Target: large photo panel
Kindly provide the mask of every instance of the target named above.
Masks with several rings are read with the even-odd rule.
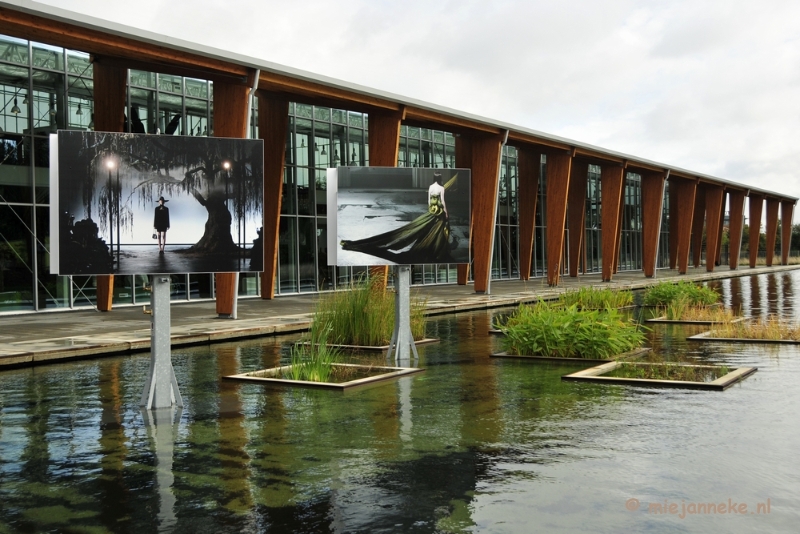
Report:
[[[469,263],[470,194],[471,174],[469,169],[400,168],[384,167],[341,167],[329,174],[329,204],[333,205],[335,196],[335,221],[329,221],[330,236],[336,240],[329,243],[329,264],[341,266]]]
[[[263,140],[72,131],[59,131],[51,140],[51,229],[52,271],[62,275],[176,273],[263,271],[262,227],[263,222]]]

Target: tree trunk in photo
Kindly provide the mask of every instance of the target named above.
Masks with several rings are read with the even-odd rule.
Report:
[[[201,252],[214,254],[227,253],[236,253],[239,249],[232,239],[231,230],[232,217],[226,205],[224,196],[216,195],[206,199],[198,199],[208,212],[208,218],[205,224],[204,236],[190,249],[193,252]]]

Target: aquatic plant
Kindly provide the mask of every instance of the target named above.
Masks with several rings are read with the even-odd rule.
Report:
[[[566,307],[554,306],[544,302],[540,302],[533,305],[522,304],[500,329],[504,332],[503,345],[504,349],[511,354],[556,357],[576,357],[592,359],[606,359],[632,350],[644,344],[645,337],[640,327],[614,308],[608,308],[604,310],[580,310],[574,305]]]
[[[317,303],[313,322],[330,333],[327,342],[336,344],[370,346],[379,346],[388,344],[393,332],[395,317],[395,293],[385,289],[385,279],[381,276],[373,276],[368,279],[362,278],[351,283],[349,288],[321,294]],[[425,335],[425,319],[424,314],[427,301],[411,296],[411,327],[414,340],[422,339]]]
[[[710,337],[733,338],[761,340],[787,340],[800,341],[800,326],[787,322],[771,314],[764,322],[752,322],[724,323],[713,326],[709,332]]]
[[[668,320],[685,321],[697,321],[717,323],[731,322],[737,319],[736,315],[731,310],[718,306],[693,306],[688,304],[688,300],[683,296],[668,304],[665,310],[665,315]]]
[[[643,304],[650,306],[666,306],[681,296],[685,296],[689,305],[708,305],[713,304],[719,301],[720,295],[713,289],[707,286],[702,286],[689,282],[682,281],[677,283],[667,282],[662,282],[647,289],[644,296]]]
[[[291,365],[289,369],[283,372],[283,378],[295,380],[318,382],[329,382],[334,369],[334,364],[339,360],[340,354],[339,350],[328,345],[329,328],[313,322],[304,343],[298,343],[292,346],[290,355]]]
[[[573,290],[569,290],[559,296],[558,301],[561,305],[568,306],[575,305],[582,309],[602,309],[610,307],[617,308],[628,306],[633,303],[633,293],[629,290],[613,290],[609,288],[598,288],[588,286]]]
[[[604,375],[609,377],[657,380],[672,380],[702,382],[710,382],[728,374],[731,370],[726,366],[713,367],[709,366],[691,366],[667,363],[638,364],[621,362],[614,370]]]

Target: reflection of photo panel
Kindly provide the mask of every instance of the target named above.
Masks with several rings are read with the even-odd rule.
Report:
[[[58,218],[58,274],[123,274],[263,271],[261,230],[263,226],[263,140],[66,131],[59,131],[58,136],[57,165],[57,212],[50,214]]]
[[[470,171],[466,169],[390,168],[368,168],[338,168],[336,265],[347,265],[469,263]]]

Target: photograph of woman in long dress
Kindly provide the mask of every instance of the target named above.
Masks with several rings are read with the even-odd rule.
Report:
[[[425,206],[407,208],[425,209],[409,222],[393,229],[360,239],[341,239],[339,244],[342,252],[354,251],[388,261],[373,261],[368,264],[390,263],[395,264],[459,263],[468,261],[469,187],[467,173],[443,170],[425,173],[429,176]],[[376,196],[370,208],[389,205],[388,199],[395,200],[391,214],[381,218],[366,214],[359,222],[378,227],[391,224],[400,218],[395,212],[406,209],[404,205],[408,191]],[[451,212],[449,208],[450,192],[457,190],[461,193],[456,198],[456,224],[461,237],[455,234],[451,225]],[[340,237],[348,234],[347,226],[340,228]],[[449,174],[449,179],[443,184],[443,173]],[[416,169],[420,171],[432,171],[428,169]],[[363,227],[354,229],[363,232]]]

